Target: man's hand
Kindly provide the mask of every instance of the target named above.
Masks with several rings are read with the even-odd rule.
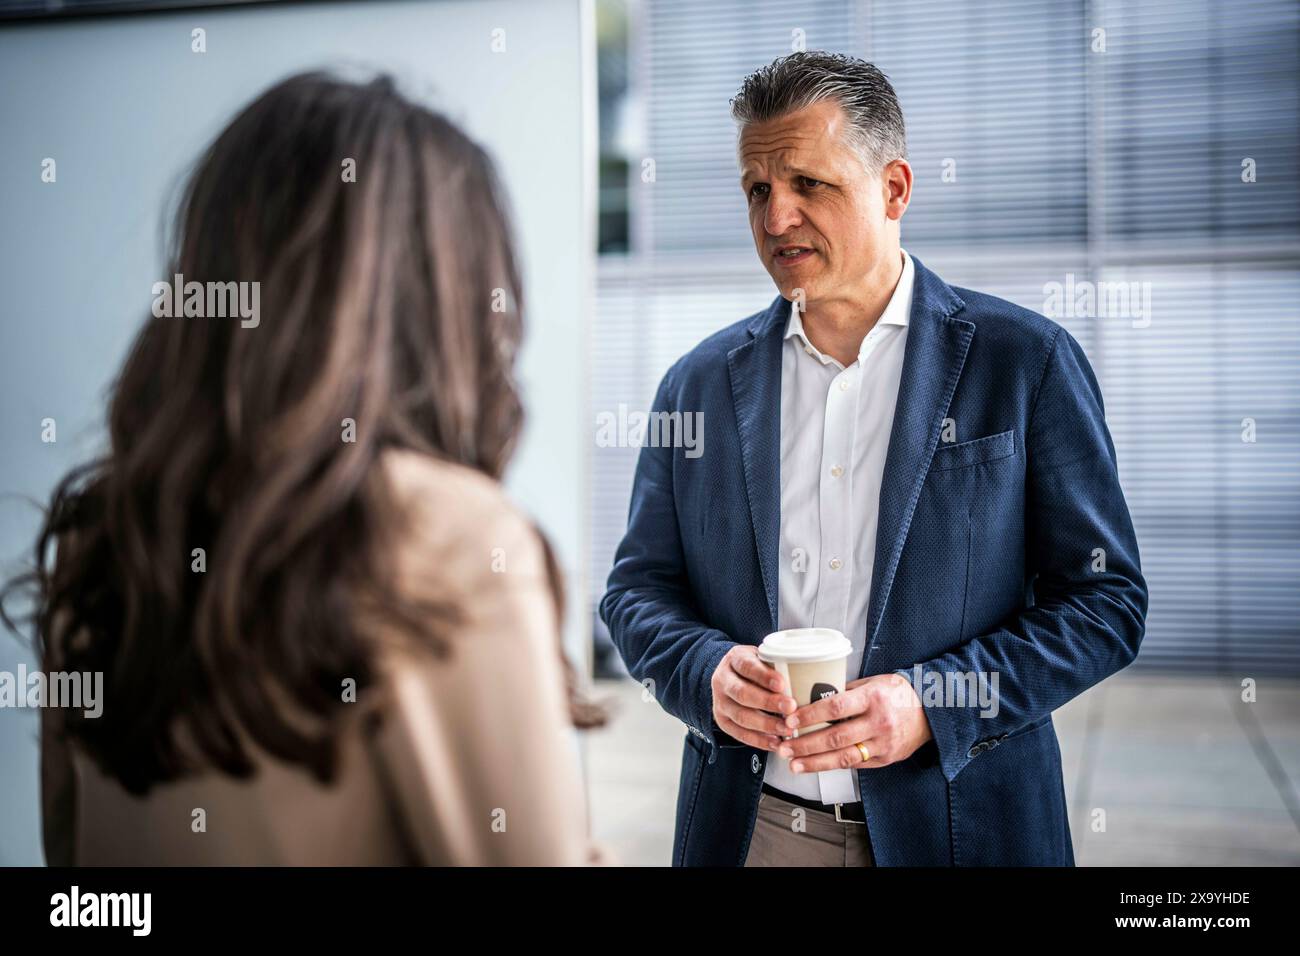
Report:
[[[797,708],[796,700],[790,696],[780,673],[759,659],[756,646],[736,644],[721,660],[711,678],[714,720],[723,731],[742,743],[773,752],[793,732],[791,723],[777,714],[791,715]]]
[[[843,693],[833,695],[798,709],[793,716],[800,727],[828,721],[832,726],[782,742],[778,751],[781,756],[794,758],[790,768],[796,773],[840,769],[865,769],[885,766],[907,758],[933,736],[920,700],[910,682],[899,674],[892,673],[873,676],[848,683]],[[871,755],[871,760],[863,761],[857,742],[863,742]]]

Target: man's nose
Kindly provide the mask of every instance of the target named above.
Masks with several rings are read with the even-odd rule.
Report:
[[[765,211],[764,226],[769,235],[780,236],[790,228],[801,224],[801,212],[798,206],[797,197],[786,191],[773,191],[769,197]]]

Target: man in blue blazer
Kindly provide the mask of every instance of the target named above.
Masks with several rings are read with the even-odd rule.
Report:
[[[599,611],[630,672],[690,729],[683,743],[673,865],[1074,865],[1053,710],[1134,660],[1144,631],[1147,592],[1096,379],[1078,342],[1056,323],[1007,301],[948,285],[900,246],[900,222],[913,189],[897,99],[883,74],[860,59],[821,53],[796,53],[750,75],[731,106],[740,128],[738,156],[756,250],[781,292],[767,308],[708,337],[666,371],[651,409],[657,440],[692,414],[703,424],[702,444],[652,440],[639,453],[628,523]],[[846,690],[816,701],[795,701],[775,670],[757,659],[757,646],[771,631],[811,626],[839,629],[852,643]],[[793,737],[794,729],[825,721],[827,727]]]

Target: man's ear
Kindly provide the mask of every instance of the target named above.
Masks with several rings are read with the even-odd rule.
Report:
[[[887,218],[900,221],[910,202],[913,182],[913,172],[907,160],[899,158],[886,165],[882,171],[882,184]]]

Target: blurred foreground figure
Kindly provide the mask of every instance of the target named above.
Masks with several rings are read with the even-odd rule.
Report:
[[[561,585],[549,545],[498,486],[523,420],[512,371],[522,329],[520,285],[502,193],[489,157],[444,118],[404,99],[384,77],[362,85],[308,73],[283,81],[248,106],[213,143],[188,183],[176,225],[168,272],[114,387],[108,452],[62,481],[38,541],[35,572],[10,585],[36,594],[35,632],[46,672],[103,672],[102,714],[49,706],[42,710],[42,780],[46,853],[50,864],[581,864],[613,862],[588,836],[584,792],[567,728],[598,726],[605,715],[577,697],[575,676],[560,650]]]

